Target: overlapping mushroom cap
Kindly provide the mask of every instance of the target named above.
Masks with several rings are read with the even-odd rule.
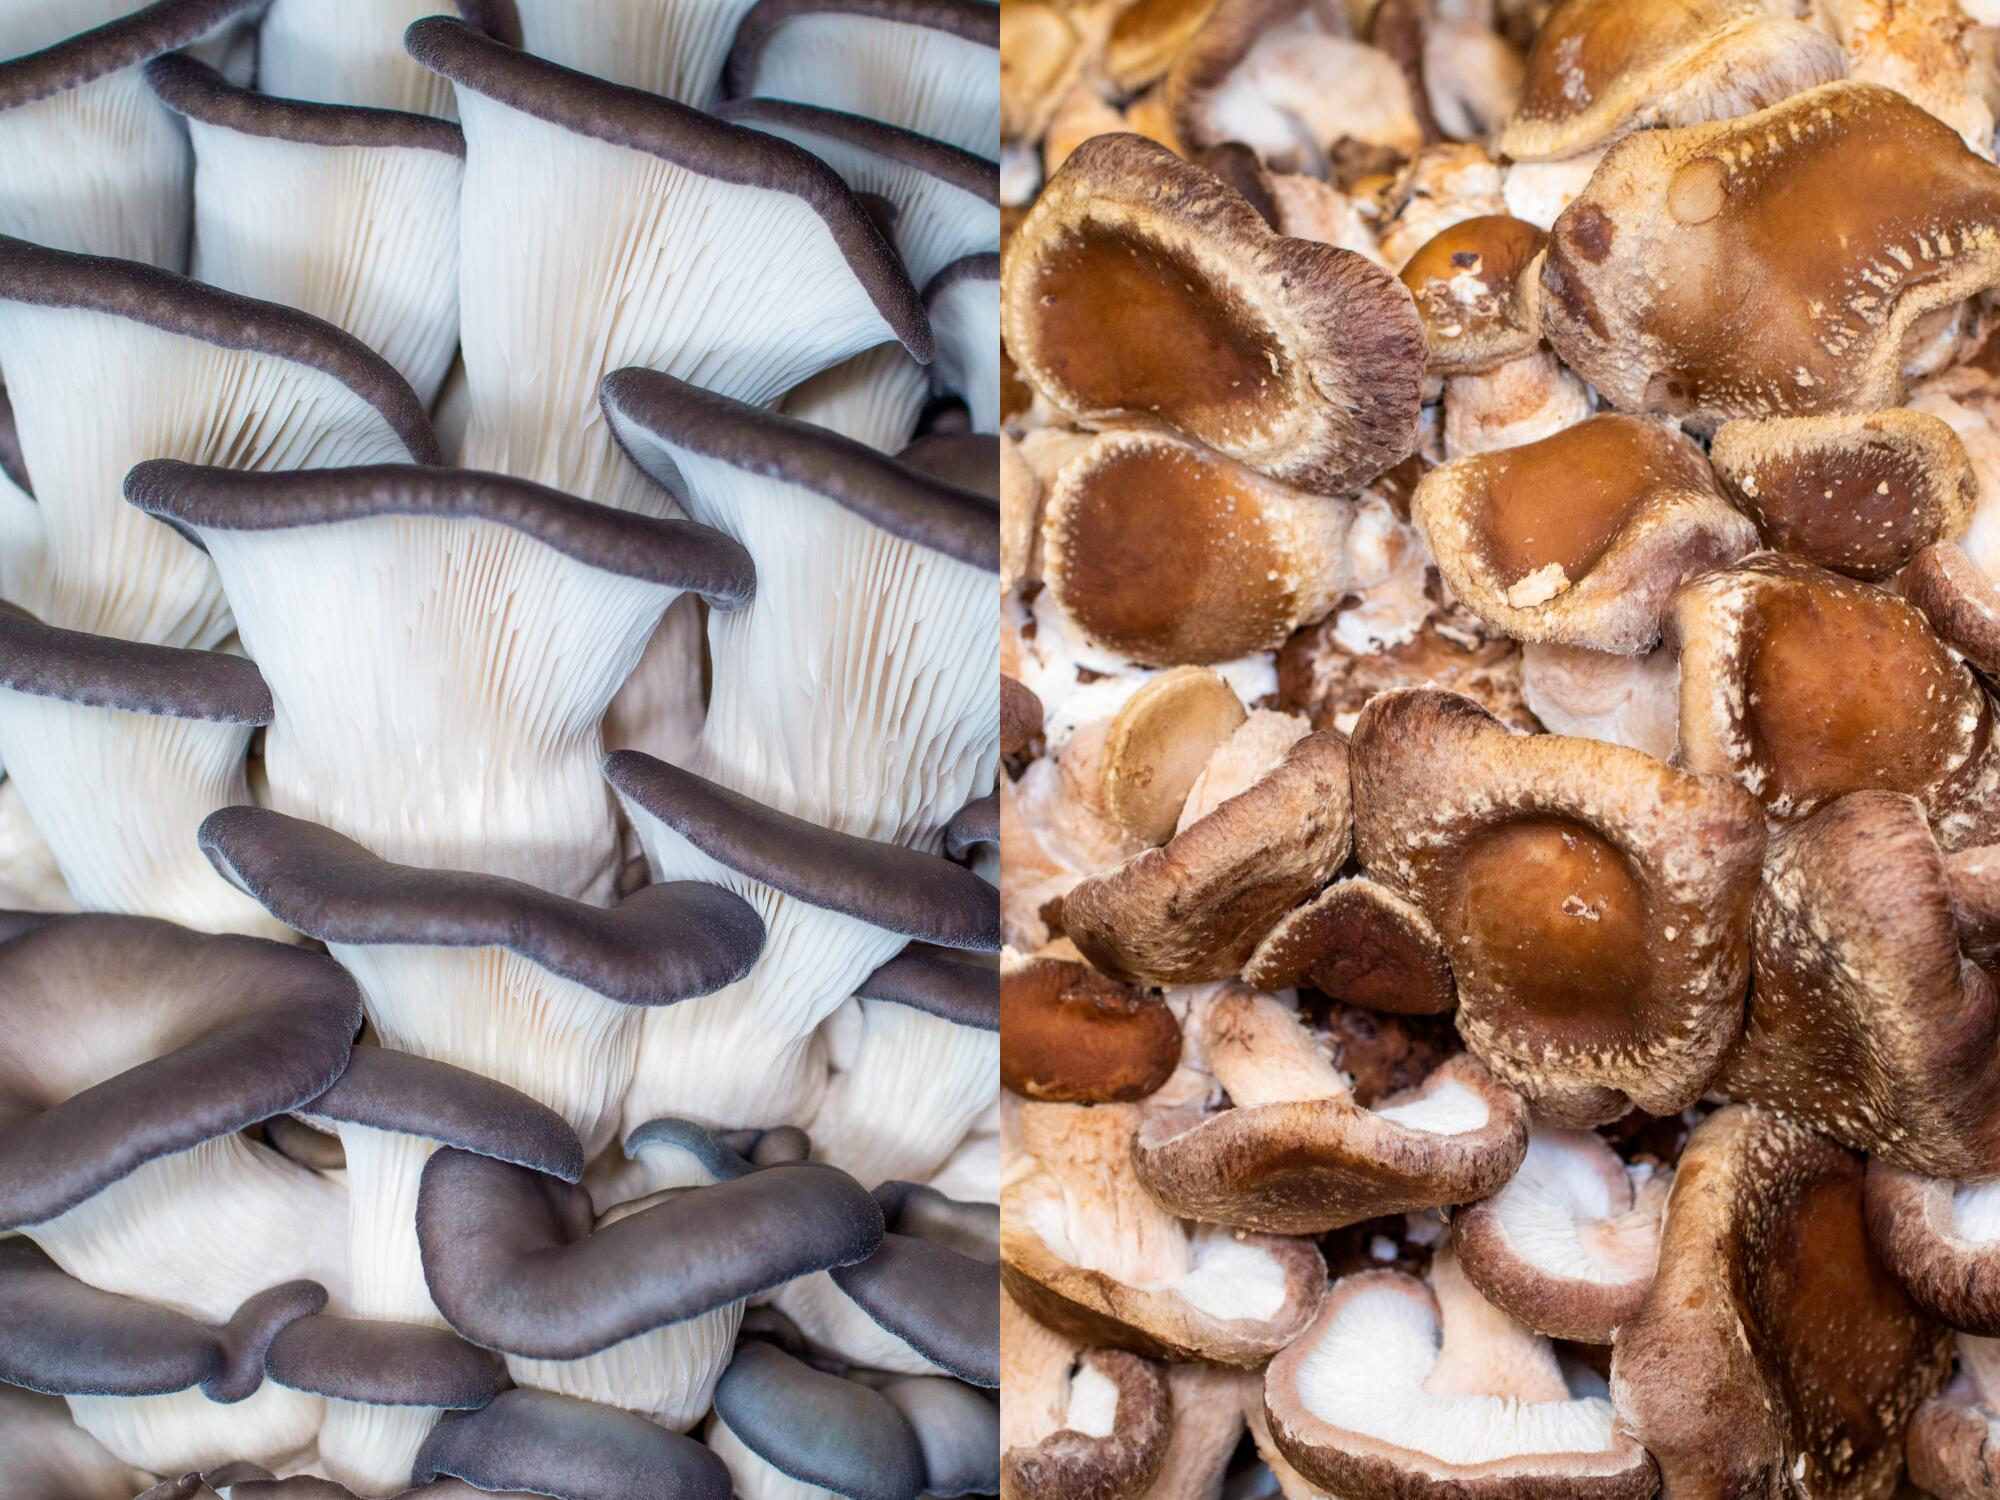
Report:
[[[1076,956],[1067,955],[1058,948],[1024,956],[1008,950],[1003,954],[1000,976],[1001,1083],[1021,1097],[1076,1103],[1130,1102],[1154,1092],[1170,1077],[1182,1054],[1181,1024],[1162,998],[1139,987],[1107,979]]]
[[[1003,1293],[1000,1309],[1005,1386],[1001,1430],[1002,1493],[1015,1500],[1059,1500],[1084,1491],[1117,1500],[1144,1494],[1164,1467],[1173,1428],[1173,1401],[1163,1371],[1153,1362],[1120,1350],[1082,1349],[1036,1321]]]
[[[1955,1329],[1988,1340],[2000,1334],[2000,1226],[1994,1211],[2000,1207],[2000,1189],[1992,1181],[1962,1182],[1924,1176],[1879,1159],[1868,1165],[1864,1199],[1870,1238],[1888,1271],[1916,1304],[1933,1317]]]

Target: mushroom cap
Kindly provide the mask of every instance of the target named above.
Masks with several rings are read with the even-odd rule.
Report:
[[[1312,900],[1290,912],[1266,934],[1243,968],[1243,980],[1260,990],[1275,991],[1305,985],[1344,1002],[1394,1014],[1439,1014],[1456,1007],[1456,990],[1449,959],[1437,929],[1418,905],[1366,876],[1338,881]]]
[[[955,861],[968,862],[975,858],[980,847],[997,847],[999,840],[999,798],[997,790],[967,802],[946,824],[943,833],[945,853]]]
[[[451,121],[397,109],[317,102],[264,93],[235,85],[214,68],[185,52],[169,52],[146,63],[145,79],[154,96],[177,114],[239,133],[325,147],[394,147],[431,151],[464,158],[464,133]]]
[[[1248,717],[1238,696],[1217,673],[1197,666],[1176,666],[1146,681],[1120,708],[1107,730],[1100,754],[1103,808],[1112,821],[1147,845],[1160,845],[1172,837],[1190,790],[1215,751]]]
[[[1731,421],[1717,432],[1709,456],[1732,501],[1754,521],[1767,547],[1852,576],[1877,581],[1901,570],[1923,547],[1961,535],[1971,517],[1978,486],[1963,442],[1947,424],[1929,413],[1891,408],[1885,411]]]
[[[999,1411],[997,1399],[982,1394],[962,1383],[942,1376],[918,1376],[897,1380],[881,1387],[882,1394],[895,1406],[917,1435],[924,1457],[924,1493],[944,1500],[948,1497],[996,1494],[1000,1485]]]
[[[343,1070],[363,1014],[353,978],[329,958],[259,939],[199,934],[146,918],[81,914],[59,918],[0,946],[0,993],[6,993],[15,1049],[0,1055],[0,1225],[10,1229],[39,1223],[66,1211],[155,1158],[185,1150],[304,1104],[324,1091]]]
[[[1902,1459],[1904,1430],[1919,1404],[1942,1382],[1950,1369],[1950,1335],[1909,1303],[1869,1244],[1863,1220],[1861,1161],[1802,1125],[1752,1107],[1730,1106],[1697,1125],[1681,1157],[1663,1231],[1658,1276],[1640,1310],[1619,1329],[1610,1372],[1612,1398],[1626,1427],[1651,1451],[1667,1493],[1755,1493],[1792,1485],[1803,1491],[1855,1495],[1888,1493]]]
[[[542,1390],[506,1390],[476,1411],[448,1414],[422,1443],[411,1477],[419,1487],[446,1475],[463,1479],[481,1490],[526,1491],[565,1500],[651,1500],[665,1489],[681,1500],[730,1500],[731,1488],[727,1470],[720,1459],[692,1439],[670,1432],[635,1414]]]
[[[1729,1097],[1783,1111],[1853,1148],[1928,1175],[1976,1180],[2000,1175],[2000,999],[1985,972],[1962,960],[1947,869],[1917,801],[1896,793],[1859,791],[1774,834],[1752,912],[1753,985],[1742,1035],[1726,1059],[1718,1084]]]
[[[1876,587],[1766,553],[1686,585],[1670,604],[1667,634],[1681,661],[1679,761],[1693,771],[1731,775],[1758,797],[1773,820],[1796,819],[1851,791],[1884,789],[1917,797],[1929,812],[1941,843],[1949,849],[1990,840],[2000,829],[1995,817],[1996,733],[1993,707],[1970,671],[1935,638],[1916,609]]]
[[[971,1254],[922,1209],[905,1216],[900,1210],[914,1184],[888,1183],[874,1192],[888,1226],[877,1248],[865,1258],[831,1268],[831,1279],[837,1287],[883,1329],[956,1378],[976,1386],[997,1390],[1000,1379],[998,1316],[999,1289],[997,1257],[980,1246]]]
[[[1973,1185],[1913,1173],[1879,1158],[1868,1163],[1864,1198],[1869,1234],[1885,1266],[1907,1294],[1925,1312],[1956,1330],[1984,1337],[2000,1336],[2000,1237],[1994,1234],[1993,1210],[2000,1193],[1989,1183]]]
[[[1533,223],[1506,215],[1477,215],[1446,227],[1417,250],[1402,267],[1397,277],[1412,294],[1426,335],[1429,371],[1435,374],[1476,373],[1533,352],[1540,343],[1540,283],[1538,258],[1547,242],[1547,232]]]
[[[1898,581],[1902,594],[1923,616],[1937,636],[1990,681],[2000,678],[2000,591],[1959,545],[1945,540],[1924,548],[1917,553]]]
[[[1453,597],[1473,613],[1518,640],[1578,645],[1618,653],[1640,653],[1657,642],[1669,597],[1683,582],[1734,561],[1758,545],[1754,526],[1724,500],[1699,446],[1679,432],[1643,418],[1605,413],[1518,447],[1459,458],[1432,471],[1416,486],[1411,517],[1426,539]]]
[[[548,971],[625,1004],[657,1005],[716,991],[749,973],[763,944],[763,924],[749,904],[729,891],[692,881],[644,886],[609,909],[572,901],[506,877],[396,865],[326,827],[262,808],[239,806],[218,810],[203,821],[199,837],[211,861],[287,924],[319,941],[344,945],[400,945],[504,948]]]
[[[86,707],[241,725],[270,724],[274,711],[270,690],[254,663],[246,658],[217,652],[173,648],[58,628],[0,604],[0,688]]]
[[[1002,292],[1002,333],[1022,378],[1053,405],[1091,426],[1132,424],[1176,430],[1273,477],[1328,495],[1351,489],[1407,456],[1416,446],[1425,350],[1421,324],[1407,290],[1364,257],[1332,246],[1274,235],[1252,207],[1217,178],[1136,135],[1116,134],[1086,140],[1052,178],[1008,243]]]
[[[1056,949],[1029,956],[1004,953],[1000,977],[1001,1085],[1022,1097],[1068,1103],[1124,1102],[1143,1098],[1163,1086],[1178,1065],[1182,1050],[1182,1027],[1162,997],[1143,988],[1108,979],[1083,962]]]
[[[955,1025],[991,1032],[1000,1030],[1000,991],[996,969],[988,963],[955,958],[940,952],[911,947],[882,964],[856,985],[855,998],[897,1004]]]
[[[1000,680],[1001,747],[1004,754],[1013,755],[1023,752],[1042,731],[1043,712],[1039,697],[1015,678],[1003,675]]]
[[[1937,1395],[1923,1403],[1911,1421],[1905,1445],[1908,1472],[1905,1488],[1896,1491],[1901,1500],[1925,1500],[1933,1495],[1953,1500],[1992,1500],[2000,1491],[1992,1473],[1988,1452],[1994,1436],[1994,1412],[1978,1383],[1963,1370]]]
[[[715,1389],[715,1415],[746,1448],[803,1488],[813,1486],[853,1500],[914,1500],[925,1482],[924,1452],[916,1434],[891,1400],[866,1385],[811,1367],[768,1344],[752,1341],[741,1345]]]
[[[1615,145],[1553,228],[1543,272],[1543,333],[1565,362],[1622,410],[1663,412],[1709,426],[1725,418],[1876,409],[1899,404],[1903,337],[1918,318],[2000,281],[2000,169],[1970,152],[1954,131],[1899,94],[1871,84],[1827,83],[1745,119],[1637,134]]]
[[[1003,1492],[1011,1500],[1067,1500],[1086,1495],[1098,1500],[1137,1500],[1159,1476],[1167,1455],[1174,1412],[1170,1389],[1158,1365],[1121,1350],[1087,1349],[1077,1355],[1066,1424],[1040,1438],[1032,1447],[1010,1446],[1001,1458]],[[1010,1381],[1008,1399],[1028,1401],[1040,1393],[1028,1389],[1016,1390]],[[1104,1406],[1109,1404],[1109,1430],[1095,1430],[1106,1425]]]
[[[1135,0],[1120,5],[1105,37],[1102,64],[1106,78],[1119,96],[1135,95],[1164,76],[1213,13],[1218,0]]]
[[[1637,1106],[1654,1113],[1674,1114],[1698,1098],[1739,1025],[1747,975],[1749,908],[1764,843],[1763,821],[1752,798],[1723,778],[1690,775],[1628,748],[1553,735],[1516,736],[1468,699],[1427,689],[1405,689],[1377,696],[1360,715],[1352,743],[1357,853],[1371,875],[1421,906],[1444,940],[1458,987],[1457,1027],[1474,1054],[1554,1123],[1594,1126]]]
[[[505,1363],[497,1354],[472,1346],[447,1329],[407,1323],[350,1318],[320,1313],[289,1322],[271,1341],[263,1366],[271,1379],[288,1388],[359,1403],[466,1410],[482,1407],[508,1385]]]
[[[1345,502],[1293,489],[1201,446],[1161,432],[1123,431],[1099,435],[1061,468],[1048,489],[1044,507],[1042,574],[1055,600],[1093,643],[1136,662],[1161,665],[1220,662],[1280,646],[1298,627],[1332,613],[1347,583],[1344,551],[1352,510]]]
[[[1164,846],[1137,854],[1116,870],[1084,879],[1063,898],[1063,926],[1081,954],[1106,976],[1127,982],[1182,983],[1233,976],[1282,914],[1322,889],[1345,860],[1349,849],[1350,807],[1347,742],[1337,734],[1315,733],[1298,740],[1279,763],[1248,787],[1189,824]]]

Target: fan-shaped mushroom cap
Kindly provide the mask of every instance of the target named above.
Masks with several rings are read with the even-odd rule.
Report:
[[[1167,1453],[1174,1415],[1170,1391],[1161,1369],[1152,1362],[1120,1350],[1082,1349],[1036,1322],[1003,1293],[1000,1309],[1004,1392],[1001,1413],[1001,1494],[1008,1500],[1068,1500],[1083,1493],[1106,1500],[1138,1500],[1159,1475]]]
[[[1919,1175],[1880,1159],[1869,1162],[1865,1187],[1865,1205],[1870,1236],[1885,1266],[1913,1301],[1927,1313],[1957,1330],[1989,1338],[2000,1334],[2000,1187],[1991,1182],[1969,1183]]]
[[[1668,639],[1681,656],[1679,758],[1691,770],[1732,776],[1758,797],[1773,820],[1796,819],[1854,790],[1884,790],[1909,794],[1924,804],[1940,843],[1949,850],[2000,837],[2000,759],[1993,706],[1970,671],[1947,651],[1914,608],[1877,588],[1784,557],[1761,555],[1686,585],[1669,606]]]
[[[668,0],[506,0],[518,37],[495,29],[495,35],[566,67],[708,110],[720,89],[724,63],[737,28],[751,0],[705,0],[699,4],[678,4]]]
[[[633,1413],[541,1390],[505,1391],[477,1411],[449,1414],[426,1440],[411,1477],[420,1487],[449,1474],[483,1491],[523,1491],[560,1500],[645,1500],[666,1490],[682,1500],[730,1500],[730,1481],[722,1461],[695,1441],[665,1429]]]
[[[244,470],[382,462],[436,462],[438,450],[421,403],[387,363],[347,334],[294,309],[243,297],[144,266],[0,240],[0,340],[6,346],[8,385],[25,462],[36,478],[37,556],[27,588],[13,599],[52,625],[174,646],[214,647],[227,638],[232,624],[214,568],[187,540],[119,502],[122,484],[133,464],[148,458],[182,458]]]
[[[429,408],[453,359],[458,333],[457,197],[464,156],[464,138],[453,125],[426,116],[279,99],[231,85],[211,68],[177,53],[147,65],[147,84],[166,106],[186,118],[196,154],[193,276],[209,284],[301,309],[336,324],[382,354]]]
[[[1918,319],[2000,281],[2000,168],[1973,155],[1951,130],[1902,96],[1876,86],[1839,83],[1817,88],[1744,120],[1641,133],[1617,145],[1554,226],[1544,267],[1543,332],[1560,356],[1614,405],[1632,411],[1657,411],[1710,426],[1726,418],[1876,409],[1900,402],[1904,336]],[[1790,226],[1814,224],[1810,251]]]
[[[1681,1156],[1663,1230],[1658,1275],[1641,1309],[1620,1328],[1612,1359],[1611,1393],[1622,1423],[1652,1452],[1666,1493],[1745,1493],[1791,1484],[1803,1490],[1846,1495],[1887,1494],[1902,1457],[1904,1432],[1917,1407],[1950,1370],[1949,1334],[1919,1313],[1890,1278],[1869,1243],[1862,1218],[1862,1162],[1806,1127],[1759,1109],[1732,1106],[1698,1125]]]
[[[1536,225],[1505,215],[1478,215],[1445,228],[1415,252],[1399,271],[1399,279],[1412,293],[1426,336],[1429,371],[1440,374],[1477,373],[1533,352],[1540,343],[1540,285],[1538,261],[1548,234]]]
[[[1092,970],[1065,941],[1028,956],[1004,951],[1000,970],[1001,1080],[1004,1087],[1026,1098],[1069,1103],[1129,1102],[1153,1093],[1170,1078],[1181,1057],[1182,1032],[1173,1012],[1158,994],[1106,978]]]
[[[1139,1183],[1132,1166],[1132,1140],[1142,1118],[1136,1106],[1022,1103],[1018,1115],[1025,1161],[1011,1169],[1001,1209],[1002,1284],[1034,1318],[1083,1344],[1115,1347],[1152,1357],[1256,1367],[1289,1343],[1309,1321],[1324,1288],[1324,1261],[1311,1241],[1184,1224],[1171,1216]]]
[[[1731,421],[1716,434],[1710,458],[1735,503],[1754,520],[1767,546],[1839,572],[1876,581],[1900,570],[1923,547],[1960,536],[1971,518],[1978,487],[1964,444],[1943,420],[1923,412],[1892,409],[1878,412]]]
[[[990,435],[999,431],[1000,360],[999,321],[1001,262],[997,253],[988,252],[963,257],[946,265],[923,287],[924,304],[935,342],[936,356],[931,368],[932,387],[940,394],[957,397],[965,403],[974,432]]]
[[[993,81],[1002,33],[998,11],[976,0],[757,0],[738,27],[725,72],[726,92],[733,98],[752,96],[794,101],[861,115],[940,139],[991,159],[998,155],[1000,103]]]
[[[337,17],[315,0],[272,0],[259,27],[257,81],[260,91],[287,99],[419,113],[449,119],[455,114],[450,83],[416,62],[403,46],[404,31],[416,20],[443,10],[490,20],[489,6],[470,0],[350,0]]]
[[[346,1206],[340,1189],[235,1133],[320,1094],[343,1069],[362,1015],[353,980],[332,960],[254,938],[200,935],[150,919],[89,915],[55,919],[0,946],[0,979],[14,1042],[0,1058],[0,1228],[23,1231],[79,1280],[221,1322],[252,1292],[297,1275],[319,1281],[340,1298],[347,1280],[338,1224]],[[213,1232],[225,1220],[236,1227],[226,1236]]]
[[[1364,482],[1415,450],[1425,349],[1421,324],[1407,290],[1363,257],[1328,245],[1276,236],[1250,206],[1217,179],[1140,137],[1110,134],[1086,141],[1054,176],[1009,242],[1002,300],[1002,333],[1022,377],[1053,405],[1089,425],[1132,423],[1173,429],[1276,478],[1331,495]]]
[[[1738,1028],[1747,971],[1749,907],[1765,837],[1755,802],[1722,778],[1689,775],[1628,748],[1552,735],[1517,737],[1466,698],[1419,688],[1383,694],[1364,709],[1353,738],[1356,852],[1373,877],[1413,899],[1441,933],[1457,981],[1459,1031],[1475,1054],[1554,1123],[1591,1125],[1615,1118],[1634,1104],[1655,1113],[1675,1113],[1697,1099]]]
[[[722,1456],[742,1500],[780,1500],[784,1496],[829,1495],[847,1500],[916,1500],[925,1480],[924,1452],[914,1430],[884,1394],[838,1375],[813,1368],[768,1344],[750,1341],[740,1347],[716,1391],[715,1411],[705,1436],[709,1447]]]
[[[1553,6],[1529,50],[1519,105],[1498,138],[1497,151],[1518,161],[1574,157],[1633,131],[1662,126],[1683,126],[1750,113],[1846,74],[1839,46],[1823,29],[1757,0],[1565,0]]]
[[[1428,473],[1418,485],[1410,508],[1456,601],[1515,639],[1585,646],[1624,654],[1644,651],[1657,641],[1668,598],[1683,582],[1733,561],[1756,547],[1755,527],[1724,500],[1700,448],[1679,432],[1642,418],[1606,413],[1520,447],[1458,459]]]
[[[1419,906],[1372,879],[1358,877],[1336,882],[1311,901],[1291,911],[1268,932],[1244,966],[1243,980],[1259,989],[1274,991],[1306,985],[1341,1001],[1395,1014],[1434,1014],[1453,1010],[1457,1000],[1449,959],[1439,933]]]
[[[1055,599],[1091,644],[1136,662],[1163,665],[1227,661],[1281,645],[1296,629],[1332,613],[1349,581],[1345,550],[1352,509],[1343,501],[1290,488],[1209,450],[1165,433],[1126,431],[1099,435],[1060,469],[1048,490],[1043,523],[1043,576]]]
[[[1430,1284],[1396,1271],[1370,1269],[1335,1283],[1312,1325],[1271,1363],[1264,1380],[1264,1408],[1277,1447],[1300,1474],[1329,1493],[1410,1496],[1549,1497],[1642,1500],[1656,1493],[1657,1479],[1646,1452],[1614,1423],[1612,1402],[1571,1392],[1550,1346],[1483,1300],[1448,1253],[1433,1260]]]
[[[1452,1246],[1467,1277],[1491,1303],[1535,1331],[1574,1341],[1609,1345],[1617,1328],[1637,1310],[1652,1283],[1658,1255],[1661,1220],[1672,1175],[1627,1165],[1600,1136],[1587,1132],[1543,1129],[1532,1132],[1520,1168],[1495,1195],[1458,1210],[1451,1218]]]
[[[1941,541],[1918,552],[1900,577],[1899,586],[1904,597],[1920,611],[1937,636],[1989,680],[2000,678],[2000,591],[1959,544]]]
[[[1063,927],[1084,957],[1108,977],[1129,982],[1186,983],[1235,975],[1283,914],[1319,891],[1345,862],[1349,847],[1348,743],[1337,734],[1317,733],[1298,738],[1274,765],[1267,755],[1238,782],[1244,787],[1210,805],[1191,794],[1178,833],[1163,847],[1143,851],[1112,872],[1087,878],[1063,898]],[[1232,735],[1211,761],[1230,755]],[[1254,718],[1237,735],[1255,731]]]
[[[8,1385],[0,1385],[0,1440],[11,1459],[0,1493],[8,1500],[128,1500],[147,1480],[137,1469],[116,1459],[73,1423],[62,1400]]]

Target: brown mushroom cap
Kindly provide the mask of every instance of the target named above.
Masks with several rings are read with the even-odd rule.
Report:
[[[1347,742],[1336,734],[1315,733],[1298,740],[1280,762],[1249,787],[1186,826],[1165,846],[1141,852],[1114,871],[1082,880],[1063,900],[1062,925],[1085,958],[1111,978],[1165,984],[1224,978],[1238,972],[1268,930],[1290,909],[1323,888],[1345,860],[1349,849],[1350,803]]]
[[[1442,934],[1458,985],[1458,1029],[1474,1053],[1554,1124],[1593,1125],[1615,1118],[1633,1105],[1661,1115],[1675,1113],[1697,1099],[1738,1027],[1747,972],[1749,907],[1765,837],[1754,801],[1722,778],[1690,775],[1628,748],[1553,735],[1516,736],[1466,698],[1419,688],[1384,694],[1365,708],[1352,739],[1357,853],[1372,876],[1415,900]]]
[[[1690,770],[1732,776],[1758,797],[1772,819],[1794,820],[1845,794],[1864,789],[1902,792],[1920,799],[1946,849],[1992,840],[2000,831],[2000,761],[1993,707],[1969,670],[1945,649],[1914,608],[1880,589],[1788,559],[1765,553],[1686,585],[1670,604],[1667,634],[1681,661],[1679,757]]]
[[[1899,580],[1902,595],[1921,613],[1939,638],[1990,680],[2000,679],[2000,591],[1961,548],[1953,542],[1939,542],[1918,552]]]
[[[1732,500],[1754,521],[1767,547],[1863,579],[1881,579],[1901,569],[1924,546],[1960,535],[1970,520],[1978,488],[1965,445],[1944,421],[1927,413],[1891,408],[1877,412],[1731,421],[1718,430],[1709,455]]]
[[[1901,1463],[1904,1431],[1919,1404],[1943,1381],[1950,1367],[1950,1335],[1911,1304],[1875,1256],[1863,1223],[1861,1161],[1803,1125],[1752,1107],[1731,1106],[1702,1121],[1684,1149],[1669,1202],[1656,1281],[1638,1313],[1619,1330],[1611,1368],[1611,1393],[1622,1420],[1654,1456],[1666,1494],[1886,1495]]]
[[[1924,1311],[1957,1330],[1989,1338],[2000,1335],[2000,1183],[1965,1184],[1913,1173],[1878,1158],[1867,1165],[1865,1205],[1870,1235],[1883,1262],[1911,1299]]]
[[[1360,877],[1337,882],[1308,903],[1291,911],[1267,933],[1243,968],[1244,981],[1263,990],[1282,990],[1305,984],[1343,1002],[1396,1014],[1436,1014],[1453,1010],[1457,999],[1449,959],[1437,930],[1416,904],[1370,878]]]
[[[1412,499],[1412,518],[1430,544],[1440,572],[1464,607],[1518,640],[1576,645],[1626,654],[1645,651],[1658,639],[1666,600],[1681,583],[1735,560],[1756,546],[1755,527],[1725,501],[1698,446],[1678,432],[1644,419],[1605,413],[1521,446],[1460,458],[1426,474]]]
[[[1217,0],[1132,0],[1119,4],[1105,40],[1103,65],[1106,78],[1121,97],[1136,94],[1162,77],[1216,8]]]
[[[1100,754],[1103,806],[1112,821],[1148,846],[1158,846],[1172,836],[1192,787],[1216,751],[1248,717],[1237,695],[1217,673],[1198,667],[1181,665],[1150,679],[1119,709],[1107,731]]]
[[[1001,1083],[1010,1091],[1029,1099],[1073,1103],[1128,1102],[1152,1094],[1169,1079],[1181,1058],[1181,1024],[1159,995],[1099,976],[1064,943],[1032,956],[1003,953],[1000,981]]]
[[[2000,281],[2000,169],[1970,152],[1954,131],[1899,94],[1873,85],[1833,82],[1741,120],[1637,134],[1615,145],[1554,226],[1543,271],[1543,333],[1568,365],[1622,410],[1663,412],[1709,425],[1730,418],[1876,409],[1899,404],[1904,336],[1917,319]]]
[[[1329,495],[1351,489],[1416,449],[1424,346],[1421,326],[1407,290],[1364,257],[1332,246],[1274,235],[1250,205],[1215,177],[1141,137],[1117,133],[1087,140],[1055,174],[1008,244],[1001,307],[1003,335],[1021,376],[1052,404],[1088,425],[1135,424],[1177,430],[1273,477]]]
[[[1003,675],[1000,680],[1001,747],[1004,754],[1019,754],[1042,732],[1043,712],[1039,698],[1016,679]]]
[[[1505,215],[1481,215],[1455,222],[1424,244],[1402,267],[1398,278],[1412,293],[1426,334],[1429,370],[1435,374],[1477,373],[1534,351],[1540,342],[1539,267],[1536,261],[1546,243],[1547,233],[1532,223]]]
[[[1989,1341],[1960,1340],[1961,1368],[1941,1392],[1922,1404],[1910,1425],[1905,1446],[1908,1468],[1908,1488],[1897,1491],[1897,1500],[2000,1500],[2000,1475],[1996,1475],[1991,1456],[1995,1442],[2000,1442],[2000,1377]]]
[[[1280,645],[1299,626],[1331,613],[1346,586],[1344,548],[1352,512],[1345,502],[1295,490],[1203,447],[1163,433],[1129,431],[1103,434],[1062,467],[1048,491],[1043,522],[1043,577],[1055,598],[1091,641],[1133,661],[1151,664],[1222,662]]]

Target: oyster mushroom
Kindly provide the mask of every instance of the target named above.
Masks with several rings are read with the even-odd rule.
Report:
[[[782,1500],[789,1495],[828,1495],[846,1500],[916,1500],[926,1480],[925,1456],[918,1435],[887,1395],[834,1373],[813,1368],[767,1343],[745,1342],[717,1387],[715,1409],[704,1438],[710,1450],[722,1458],[741,1500]]]
[[[476,1411],[452,1414],[438,1424],[420,1451],[411,1478],[428,1500],[426,1487],[443,1475],[463,1479],[475,1492],[526,1492],[559,1500],[597,1500],[603,1496],[640,1495],[664,1485],[687,1500],[730,1500],[729,1473],[718,1456],[690,1438],[667,1430],[634,1413],[543,1391],[507,1390]],[[460,1500],[447,1488],[439,1500]]]

